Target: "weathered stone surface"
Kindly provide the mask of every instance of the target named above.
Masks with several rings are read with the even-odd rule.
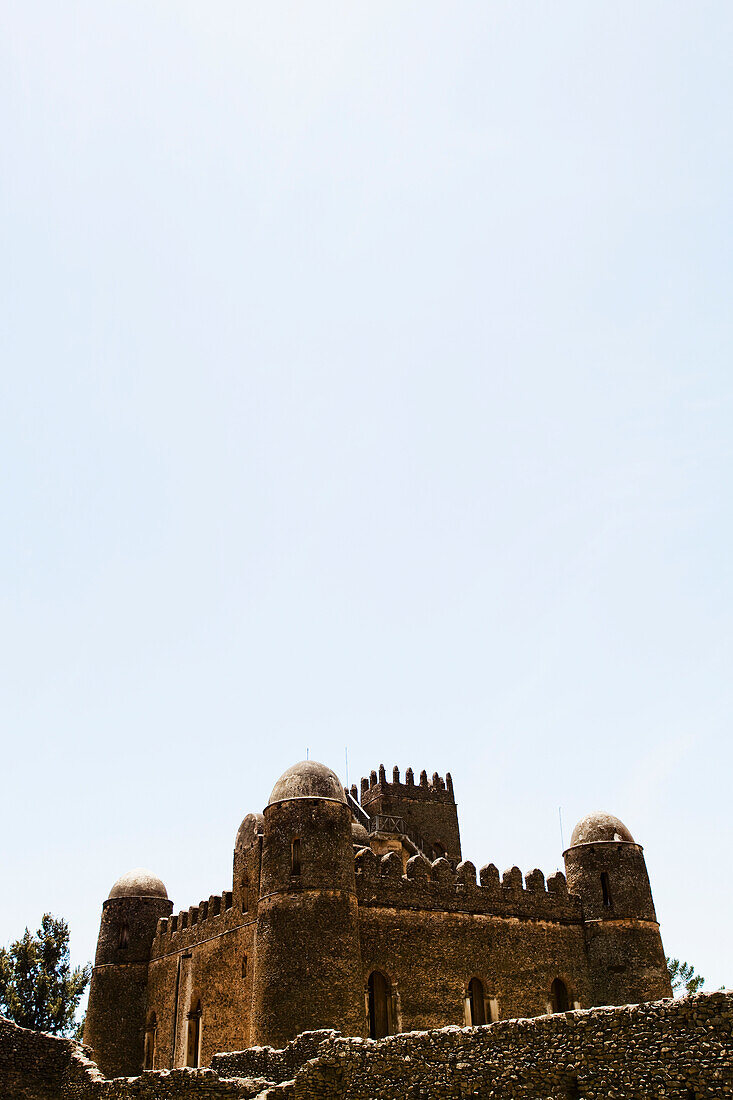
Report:
[[[210,1069],[180,1069],[149,1073],[136,1077],[105,1078],[78,1043],[49,1035],[20,1028],[0,1016],[0,1095],[3,1100],[200,1100],[250,1100],[261,1095],[273,1083],[264,1079],[221,1077]]]
[[[317,1058],[305,1064],[296,1076],[291,1100],[463,1100],[469,1096],[483,1100],[668,1100],[719,1099],[733,1096],[733,993],[716,993],[640,1005],[579,1011],[528,1020],[505,1021],[479,1028],[454,1028],[393,1036],[377,1041],[339,1038],[327,1043]]]
[[[259,1048],[217,1056],[217,1069],[159,1071],[132,1078],[105,1079],[76,1043],[21,1029],[0,1017],[0,1079],[2,1100],[226,1100],[440,1100],[638,1100],[724,1100],[733,1096],[733,992],[723,992],[617,1008],[599,1008],[470,1028],[451,1027],[436,1031],[408,1033],[376,1041],[345,1037],[327,1031],[306,1033],[282,1050]],[[282,1080],[285,1072],[294,1072],[293,1081]]]
[[[287,1082],[294,1078],[297,1072],[305,1063],[319,1055],[341,1033],[328,1029],[304,1032],[281,1049],[275,1049],[271,1047],[253,1047],[242,1051],[221,1053],[214,1056],[211,1067],[222,1077],[260,1077],[278,1083]]]

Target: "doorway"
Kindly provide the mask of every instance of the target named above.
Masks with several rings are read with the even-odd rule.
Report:
[[[485,1025],[486,1021],[484,990],[483,985],[480,979],[474,977],[469,983],[468,992],[471,1022],[471,1026]]]
[[[389,988],[388,979],[379,971],[375,971],[370,974],[368,981],[369,1031],[370,1037],[376,1039],[390,1035]]]

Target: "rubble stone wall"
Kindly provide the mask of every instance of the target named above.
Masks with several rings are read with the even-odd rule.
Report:
[[[468,1029],[453,1028],[394,1036],[375,1042],[349,1038],[335,1039],[318,1059],[306,1064],[296,1077],[291,1100],[467,1100],[648,1100],[722,1100],[733,1096],[733,993],[717,993],[619,1008],[603,1008],[531,1019],[499,1022],[490,1026]]]
[[[18,1027],[0,1016],[0,1095],[18,1100],[57,1100],[61,1082],[68,1077],[74,1045],[68,1041]]]
[[[303,1065],[310,1060],[316,1058],[336,1038],[340,1037],[340,1033],[329,1029],[324,1029],[302,1033],[280,1050],[265,1046],[249,1048],[245,1050],[216,1054],[212,1060],[211,1068],[224,1077],[242,1077],[261,1078],[278,1083],[292,1080]]]
[[[236,1100],[250,1100],[267,1094],[268,1082],[261,1079],[224,1079],[210,1069],[196,1070],[184,1069],[145,1074],[139,1077],[107,1079],[85,1055],[81,1046],[73,1041],[21,1028],[0,1016],[0,1097],[4,1100]]]
[[[375,1041],[322,1032],[304,1034],[280,1052],[263,1048],[217,1056],[215,1069],[160,1071],[133,1078],[105,1079],[77,1043],[23,1030],[0,1017],[0,1076],[2,1100],[229,1100],[466,1100],[726,1100],[733,1097],[733,992],[722,992],[631,1006],[576,1011],[559,1015],[499,1022],[489,1026],[409,1033]],[[293,1071],[293,1082],[283,1081],[283,1073]]]

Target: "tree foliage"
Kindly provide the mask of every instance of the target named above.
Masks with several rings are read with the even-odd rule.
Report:
[[[705,983],[705,978],[695,973],[694,965],[667,956],[666,962],[674,994],[680,989],[686,994],[693,994],[699,991]]]
[[[72,1035],[75,1029],[74,1018],[80,1000],[90,980],[91,968],[89,964],[71,970],[69,958],[69,930],[67,922],[46,912],[36,934],[32,935],[26,927],[23,936],[6,948],[0,948],[0,1012],[20,1026],[61,1035]]]

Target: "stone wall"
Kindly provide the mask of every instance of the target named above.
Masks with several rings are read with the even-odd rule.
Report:
[[[189,1014],[201,1003],[201,1031],[200,1064],[206,1066],[217,1051],[243,1048],[249,1041],[249,1015],[254,949],[254,922],[242,923],[246,915],[231,908],[171,937],[156,937],[157,956],[151,961],[148,979],[148,1024],[155,1013],[155,1038],[154,1069],[185,1065]],[[185,946],[172,944],[164,954],[167,939],[184,938]]]
[[[590,1001],[582,928],[550,922],[525,922],[459,913],[447,918],[441,914],[397,909],[376,910],[363,907],[360,912],[361,948],[365,974],[377,969],[385,975],[392,1000],[393,1031],[423,1030],[468,1024],[466,1000],[469,983],[474,977],[481,981],[486,1002],[485,1019],[510,1019],[519,1016],[537,1016],[546,1013],[553,979],[560,978],[566,985],[571,1006],[575,1002],[587,1007]]]
[[[57,1100],[255,1100],[274,1100],[280,1090],[272,1091],[267,1081],[252,1079],[221,1079],[210,1069],[193,1070],[184,1068],[170,1071],[150,1072],[135,1078],[118,1078],[109,1081],[66,1083],[56,1095]]]
[[[305,1065],[296,1077],[291,1100],[467,1100],[632,1100],[722,1100],[733,1095],[733,993],[716,993],[621,1008],[603,1008],[524,1020],[506,1021],[479,1028],[456,1028],[394,1036],[376,1042],[343,1037],[333,1041],[319,1058]]]
[[[75,1045],[68,1041],[18,1027],[0,1016],[0,1096],[14,1100],[57,1100],[61,1083],[68,1075]]]
[[[301,1036],[281,1052],[265,1048],[217,1056],[215,1065],[223,1073],[248,1073],[244,1076],[221,1077],[214,1069],[160,1071],[133,1078],[104,1079],[76,1043],[21,1029],[0,1017],[0,1094],[4,1100],[239,1100],[475,1100],[723,1100],[733,1097],[733,993],[700,994],[681,1000],[571,1012],[563,1015],[506,1021],[479,1028],[448,1028],[438,1031],[409,1033],[374,1041],[321,1032]],[[296,1075],[293,1083],[277,1083],[291,1066]]]
[[[223,1078],[210,1069],[198,1070],[184,1069],[145,1074],[141,1077],[106,1079],[94,1063],[86,1057],[82,1046],[69,1040],[21,1028],[0,1016],[0,1097],[4,1100],[236,1100],[251,1100],[255,1097],[267,1098],[268,1094],[275,1100],[278,1090],[268,1090],[269,1082],[263,1079]]]
[[[234,854],[233,890],[223,892],[159,921],[152,945],[148,976],[146,1026],[155,1023],[154,1069],[180,1067],[186,1064],[189,1015],[200,1002],[201,1014],[200,1064],[206,1066],[217,1051],[239,1049],[250,1041],[250,1014],[260,870],[260,846],[256,838],[247,850],[237,849]]]
[[[240,1051],[215,1054],[210,1067],[223,1077],[240,1077],[263,1078],[269,1081],[280,1083],[292,1080],[303,1065],[310,1060],[315,1058],[341,1034],[337,1031],[324,1029],[303,1033],[287,1044],[285,1048],[278,1050],[271,1047],[254,1047]]]

